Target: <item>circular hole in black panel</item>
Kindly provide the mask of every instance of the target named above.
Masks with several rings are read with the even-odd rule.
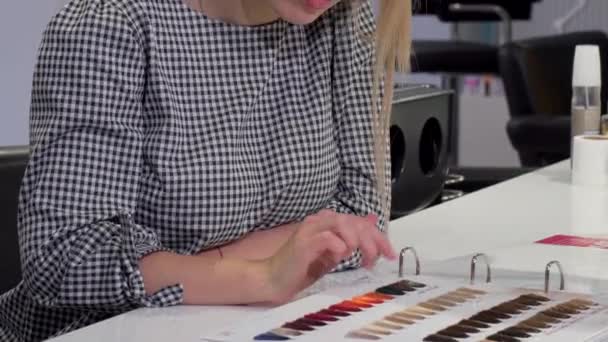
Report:
[[[398,126],[394,125],[390,127],[390,138],[391,160],[391,177],[392,183],[396,183],[399,179],[403,171],[405,166],[406,146],[405,137],[401,129]]]
[[[419,147],[420,147],[419,153],[420,165],[422,172],[427,176],[431,176],[436,170],[438,166],[442,147],[443,139],[441,127],[439,121],[435,118],[430,118],[425,124],[423,128]]]

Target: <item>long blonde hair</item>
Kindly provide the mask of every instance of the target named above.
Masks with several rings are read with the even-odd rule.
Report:
[[[380,6],[375,39],[376,47],[376,63],[374,71],[374,91],[372,105],[372,111],[374,119],[374,151],[376,170],[377,187],[383,211],[388,215],[390,210],[390,190],[391,178],[387,179],[386,170],[387,164],[390,126],[393,95],[393,85],[395,73],[408,71],[410,62],[411,34],[412,0],[379,0]],[[378,93],[379,86],[384,79],[384,94]],[[385,193],[389,187],[389,193]]]

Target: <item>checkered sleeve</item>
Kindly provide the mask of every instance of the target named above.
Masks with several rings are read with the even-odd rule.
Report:
[[[144,143],[143,93],[145,81],[146,58],[140,33],[122,11],[111,6],[109,1],[81,1],[78,10],[63,12],[51,22],[44,35],[34,76],[30,119],[32,155],[24,180],[20,199],[19,222],[25,285],[32,298],[40,305],[55,308],[81,309],[112,312],[143,306],[166,306],[182,302],[182,288],[176,284],[149,297],[146,293],[137,261],[144,255],[164,249],[154,231],[133,221],[145,154]]]
[[[327,207],[337,212],[364,216],[370,213],[376,213],[380,219],[378,227],[381,231],[385,231],[389,221],[389,213],[382,210],[375,172],[372,114],[373,78],[373,71],[375,60],[375,45],[371,42],[375,28],[375,20],[371,7],[370,1],[363,1],[359,8],[349,9],[347,5],[342,5],[336,23],[336,37],[334,67],[334,75],[336,87],[334,91],[334,112],[337,136],[340,154],[341,174],[337,191]],[[358,251],[341,263],[337,270],[341,270],[360,267],[361,255]],[[386,173],[387,183],[382,185],[386,188],[387,199],[390,204],[390,157],[387,153]]]

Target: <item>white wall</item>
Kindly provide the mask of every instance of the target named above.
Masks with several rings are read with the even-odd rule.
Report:
[[[37,48],[41,38],[41,34],[51,16],[67,1],[63,0],[2,0],[0,6],[0,66],[0,145],[28,144],[28,118],[31,84],[33,68],[35,61]]]
[[[555,19],[562,17],[578,4],[579,0],[545,0],[535,5],[533,15],[535,20],[527,22],[522,22],[515,25],[514,30],[514,34],[516,38],[524,38],[558,33],[553,25]],[[564,27],[564,31],[568,32],[586,30],[602,30],[608,33],[608,1],[604,0],[587,0],[587,6],[576,15],[569,24]]]

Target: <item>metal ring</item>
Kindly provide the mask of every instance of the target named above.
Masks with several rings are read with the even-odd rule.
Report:
[[[462,197],[465,195],[464,191],[457,190],[445,189],[444,191],[443,189],[441,196],[441,200],[442,202],[446,202],[454,200]]]
[[[399,268],[398,273],[400,278],[404,276],[404,263],[405,255],[408,251],[412,253],[415,259],[416,268],[415,271],[415,275],[417,276],[421,274],[421,270],[420,261],[417,253],[414,247],[406,247],[401,250],[399,258]]]
[[[564,291],[565,289],[565,279],[563,269],[560,262],[556,260],[552,260],[554,261],[549,262],[546,267],[545,270],[545,293],[549,293],[550,277],[550,270],[552,266],[556,265],[560,274],[560,291]]]
[[[465,177],[463,175],[455,174],[448,174],[445,181],[445,185],[452,185],[464,182],[465,181]]]
[[[471,258],[470,282],[472,286],[475,282],[476,268],[476,266],[479,260],[479,258],[482,258],[486,265],[486,283],[491,283],[492,279],[491,272],[491,268],[489,260],[486,254],[480,253],[475,255]]]

